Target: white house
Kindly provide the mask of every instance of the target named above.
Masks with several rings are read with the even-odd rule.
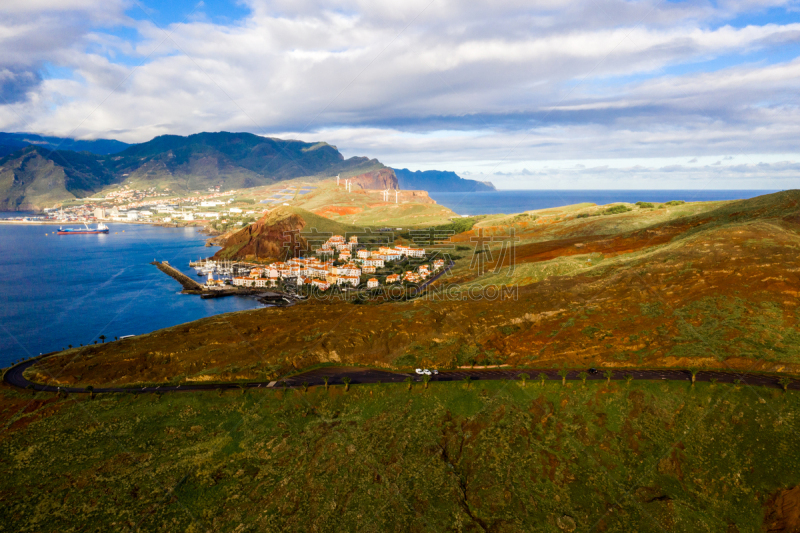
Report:
[[[367,287],[370,288],[374,288],[378,287],[379,284],[377,279],[375,278],[370,278],[367,282]]]
[[[338,267],[334,267],[334,271],[333,273],[339,276],[350,276],[359,277],[361,274],[361,270],[358,266],[353,263],[348,263]]]
[[[399,245],[394,248],[403,255],[410,257],[414,257],[421,258],[425,257],[425,249],[414,248],[409,246]]]
[[[312,286],[317,288],[321,291],[325,291],[329,289],[331,284],[326,281],[316,279],[312,279],[311,284],[312,282]]]
[[[379,267],[380,268],[384,267],[384,259],[377,257],[373,256],[368,259],[363,260],[362,263],[365,266]]]

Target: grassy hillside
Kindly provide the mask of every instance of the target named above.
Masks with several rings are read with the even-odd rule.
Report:
[[[0,441],[0,531],[38,532],[119,531],[367,531],[554,532],[563,531],[648,532],[796,532],[799,512],[800,454],[797,439],[800,393],[713,384],[597,382],[541,385],[529,381],[524,387],[518,382],[432,383],[429,388],[391,384],[299,390],[122,395],[74,396],[64,399],[42,393],[36,396],[0,388],[4,427]]]
[[[326,180],[318,183],[316,188],[303,195],[298,195],[291,203],[330,219],[349,224],[365,227],[425,227],[449,222],[456,214],[448,208],[437,204],[424,193],[417,193],[416,197],[410,191],[399,191],[396,203],[393,190],[388,201],[384,201],[381,191],[355,190],[347,193],[343,185],[337,186],[335,181]]]
[[[358,305],[338,299],[314,300],[287,309],[263,309],[217,316],[116,343],[73,349],[31,368],[33,378],[55,377],[58,382],[84,384],[166,382],[273,378],[291,370],[325,362],[400,367],[511,363],[516,366],[661,366],[725,368],[800,372],[800,306],[797,301],[800,266],[800,212],[796,206],[800,193],[792,191],[745,201],[708,205],[685,216],[645,213],[661,221],[641,229],[610,234],[610,226],[639,227],[633,212],[586,219],[563,219],[522,234],[512,257],[502,253],[502,242],[491,242],[487,252],[473,256],[476,234],[456,238],[455,268],[424,296],[412,301]],[[593,226],[598,233],[586,236],[583,224]],[[503,301],[497,287],[507,287]]]

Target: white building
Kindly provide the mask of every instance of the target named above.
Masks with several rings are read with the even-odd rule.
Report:
[[[362,263],[365,266],[379,267],[380,268],[384,267],[384,260],[385,259],[373,256],[368,259],[363,260]]]
[[[350,276],[359,277],[361,274],[361,270],[358,266],[353,263],[348,263],[338,267],[333,267],[333,273],[339,276]]]
[[[370,288],[377,288],[379,284],[377,279],[375,278],[370,278],[367,282],[367,287]]]
[[[394,248],[403,255],[410,257],[425,258],[425,249],[414,248],[409,246],[399,245]]]

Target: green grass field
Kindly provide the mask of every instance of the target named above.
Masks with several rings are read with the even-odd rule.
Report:
[[[800,484],[800,448],[797,438],[800,393],[728,385],[636,382],[544,384],[533,376],[524,386],[519,382],[431,383],[428,390],[421,385],[387,384],[298,390],[127,395],[72,396],[64,400],[45,394],[35,396],[0,388],[6,423],[0,445],[0,531],[449,531],[552,532],[562,531],[677,532],[759,531],[764,520],[764,505],[773,493]]]

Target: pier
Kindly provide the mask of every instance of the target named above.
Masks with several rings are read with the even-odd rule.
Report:
[[[150,264],[157,266],[156,267],[160,270],[173,278],[181,284],[185,292],[196,293],[202,293],[207,292],[205,287],[170,265],[167,261],[161,262],[155,261]]]
[[[199,295],[204,299],[210,299],[231,296],[255,296],[264,304],[276,306],[287,306],[292,305],[297,301],[294,295],[261,288],[230,287],[210,289],[194,280],[170,265],[167,261],[162,262],[154,261],[151,264],[177,281],[182,285],[183,289],[182,293]]]

